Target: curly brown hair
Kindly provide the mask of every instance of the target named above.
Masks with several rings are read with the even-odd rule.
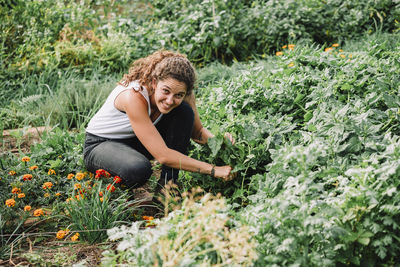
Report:
[[[159,81],[164,80],[168,78],[172,78],[185,83],[187,90],[187,96],[191,93],[194,87],[196,79],[196,73],[194,67],[185,55],[179,53],[166,50],[159,50],[146,57],[138,59],[131,64],[128,74],[124,74],[123,78],[119,83],[126,86],[133,81],[138,80],[140,85],[152,90],[152,80]]]

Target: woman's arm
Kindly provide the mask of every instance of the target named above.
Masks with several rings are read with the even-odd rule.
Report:
[[[231,166],[223,166],[215,167],[211,164],[193,159],[175,150],[168,148],[163,139],[152,122],[148,114],[147,105],[144,101],[141,100],[141,95],[130,90],[128,90],[123,92],[117,97],[115,105],[120,110],[125,111],[131,123],[133,130],[140,141],[149,152],[153,155],[156,160],[162,164],[173,168],[210,175],[213,171],[212,170],[214,167],[214,176],[225,179],[230,179]]]
[[[199,113],[197,109],[195,99],[194,93],[193,91],[190,95],[186,96],[184,100],[191,106],[194,112],[195,117],[194,120],[194,125],[192,133],[192,140],[200,144],[206,144],[208,141],[208,139],[214,137],[214,136],[208,129],[204,128],[201,122],[199,115]],[[234,145],[235,141],[233,137],[230,133],[225,133],[225,138],[227,138]]]

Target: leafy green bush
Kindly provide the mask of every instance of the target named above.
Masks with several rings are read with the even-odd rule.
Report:
[[[200,185],[214,193],[221,192],[245,221],[254,227],[260,255],[256,266],[297,264],[304,266],[348,264],[365,265],[393,265],[398,259],[400,244],[397,233],[399,213],[395,211],[399,204],[398,196],[399,156],[398,145],[400,133],[400,100],[398,92],[400,81],[397,74],[400,66],[397,61],[400,44],[399,35],[385,36],[378,35],[355,43],[350,48],[358,47],[359,51],[349,51],[346,46],[342,48],[336,44],[325,48],[314,46],[297,44],[266,61],[255,62],[228,79],[205,83],[206,87],[201,89],[201,97],[198,102],[200,115],[204,122],[217,136],[209,141],[208,146],[194,146],[191,152],[193,157],[219,164],[231,164],[239,176],[228,184],[213,178],[196,174],[186,174],[181,180],[192,185]],[[233,133],[237,143],[233,146],[222,137],[225,131]]]
[[[352,38],[376,31],[395,31],[395,20],[400,18],[399,3],[391,0],[377,2],[372,0],[360,2],[331,0],[327,1],[316,0],[310,1],[281,1],[277,0],[265,1],[226,1],[218,0],[176,1],[160,0],[154,2],[154,20],[146,25],[145,40],[153,44],[157,42],[163,46],[186,53],[193,60],[200,63],[218,60],[230,62],[232,60],[246,60],[257,55],[267,54],[277,50],[281,46],[289,42],[297,42],[301,39],[321,44]]]

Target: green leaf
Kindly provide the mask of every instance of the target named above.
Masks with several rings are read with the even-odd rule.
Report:
[[[223,141],[223,137],[217,136],[219,137],[210,138],[208,141],[208,145],[211,150],[211,156],[214,157],[215,157],[221,148]]]

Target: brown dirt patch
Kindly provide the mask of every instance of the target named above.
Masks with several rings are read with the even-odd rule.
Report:
[[[0,138],[0,153],[8,151],[14,153],[25,152],[23,153],[29,152],[31,145],[40,141],[43,132],[47,131],[51,131],[51,128],[43,126],[41,127],[23,128],[4,130]]]

